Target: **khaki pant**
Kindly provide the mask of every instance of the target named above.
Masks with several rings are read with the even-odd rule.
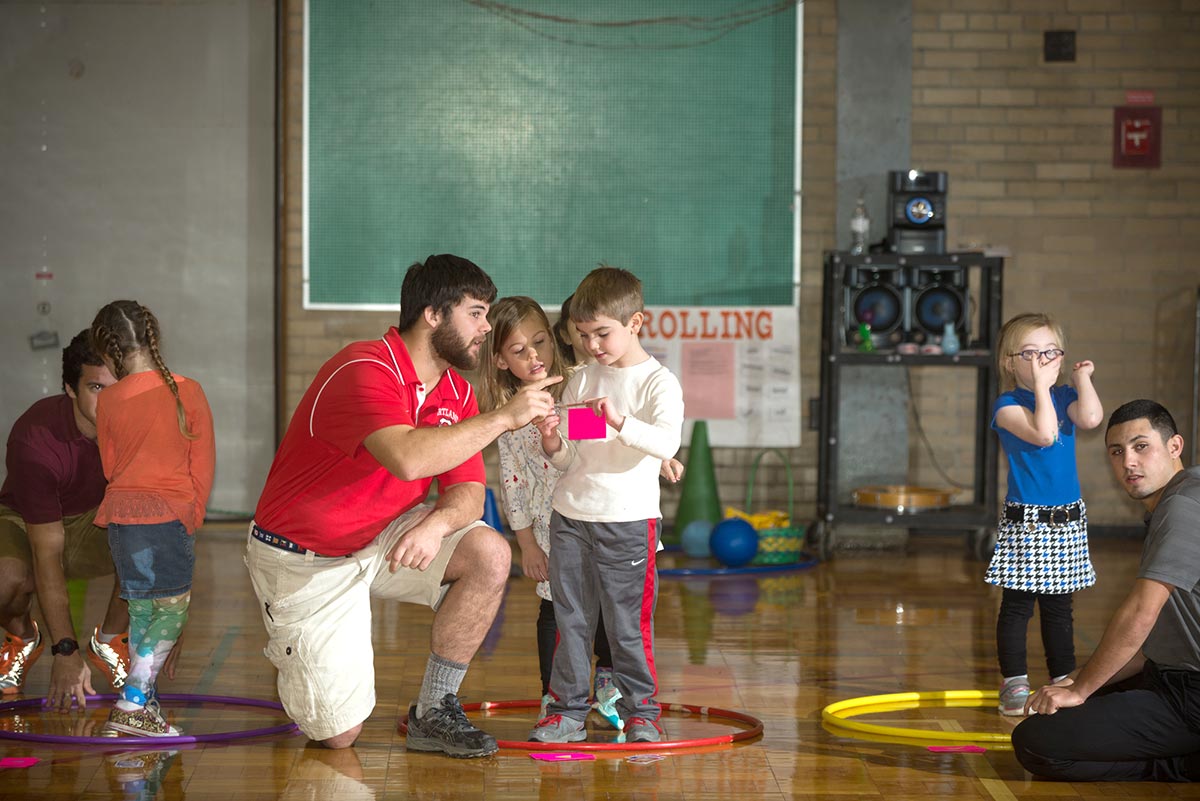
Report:
[[[248,535],[245,560],[269,637],[264,653],[278,670],[277,690],[287,714],[311,740],[324,740],[341,733],[366,720],[376,705],[371,600],[384,599],[438,608],[449,587],[441,582],[455,549],[468,531],[485,523],[476,520],[444,539],[438,555],[424,572],[404,567],[392,573],[386,556],[403,534],[427,516],[433,507],[421,504],[395,520],[366,547],[346,557],[321,557],[298,554],[267,545]],[[428,646],[422,643],[417,652],[424,654]]]
[[[107,531],[92,524],[97,510],[93,509],[84,513],[63,518],[65,537],[63,556],[63,566],[67,579],[84,579],[113,575],[115,570],[108,542]],[[33,561],[31,548],[26,531],[26,524],[17,512],[0,505],[0,559],[10,558],[18,560],[32,568]]]

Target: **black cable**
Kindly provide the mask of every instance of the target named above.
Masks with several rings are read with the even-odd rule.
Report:
[[[478,7],[538,36],[564,44],[603,49],[628,49],[667,50],[703,46],[719,40],[736,29],[803,4],[803,0],[789,0],[710,17],[684,16],[651,17],[640,19],[600,21],[573,18],[535,12],[492,0],[462,0],[468,4]],[[589,42],[549,33],[534,27],[533,21],[547,22],[561,25],[605,29],[645,27],[657,25],[665,25],[704,31],[712,31],[716,34],[702,40],[673,44],[617,44]]]
[[[909,406],[916,430],[935,469],[944,481],[958,489],[974,489],[973,485],[962,484],[953,480],[942,467],[922,426],[912,385],[910,369],[906,369],[905,374],[907,390],[909,401]]]

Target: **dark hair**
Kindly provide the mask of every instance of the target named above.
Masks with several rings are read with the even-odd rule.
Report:
[[[160,328],[156,317],[148,308],[133,300],[119,300],[107,304],[96,315],[90,332],[92,348],[98,353],[103,354],[112,361],[114,376],[119,380],[129,374],[124,360],[135,352],[145,349],[160,376],[175,398],[179,430],[187,438],[193,440],[198,438],[188,427],[184,408],[175,379],[162,357],[160,349]]]
[[[82,375],[82,367],[87,366],[104,366],[103,359],[93,350],[90,339],[90,329],[85,328],[73,337],[68,346],[62,350],[62,382],[64,390],[68,388],[78,393],[78,383]]]
[[[1159,433],[1164,442],[1179,433],[1176,423],[1169,411],[1159,403],[1146,399],[1137,399],[1126,403],[1115,410],[1110,417],[1107,425],[1106,432],[1115,426],[1139,419],[1146,419],[1152,428]]]
[[[633,315],[644,310],[641,281],[630,271],[602,264],[587,275],[580,284],[573,296],[570,318],[577,322],[592,322],[599,316],[609,317],[624,325],[628,324]]]
[[[559,317],[553,326],[552,330],[556,343],[558,357],[564,366],[574,366],[577,362],[568,326],[570,321],[570,312],[572,300],[575,295],[571,294],[562,303]]]
[[[401,307],[398,328],[402,333],[410,330],[422,316],[426,308],[432,308],[435,313],[445,315],[466,297],[492,304],[497,294],[496,287],[488,275],[479,267],[467,259],[449,254],[430,255],[424,263],[416,262],[408,268],[403,281],[401,291]]]

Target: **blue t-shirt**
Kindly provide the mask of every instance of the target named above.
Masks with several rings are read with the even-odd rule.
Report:
[[[1050,392],[1058,421],[1058,435],[1055,442],[1045,447],[1034,445],[997,426],[996,414],[1002,408],[1016,404],[1033,412],[1035,408],[1035,395],[1030,391],[1020,387],[1001,394],[994,405],[991,426],[997,432],[1008,461],[1009,469],[1007,501],[1024,504],[1053,506],[1073,503],[1081,497],[1075,454],[1075,426],[1068,416],[1067,409],[1078,397],[1076,390],[1069,385],[1055,385]]]

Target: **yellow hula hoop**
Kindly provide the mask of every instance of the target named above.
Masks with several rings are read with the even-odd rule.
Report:
[[[925,692],[907,692],[857,697],[829,704],[822,711],[822,719],[827,723],[838,728],[883,735],[924,740],[1009,743],[1011,739],[1010,733],[984,732],[961,732],[912,728],[866,723],[847,719],[858,715],[917,708],[924,702],[937,701],[943,706],[954,707],[979,707],[998,702],[998,692],[978,690],[950,690]]]

